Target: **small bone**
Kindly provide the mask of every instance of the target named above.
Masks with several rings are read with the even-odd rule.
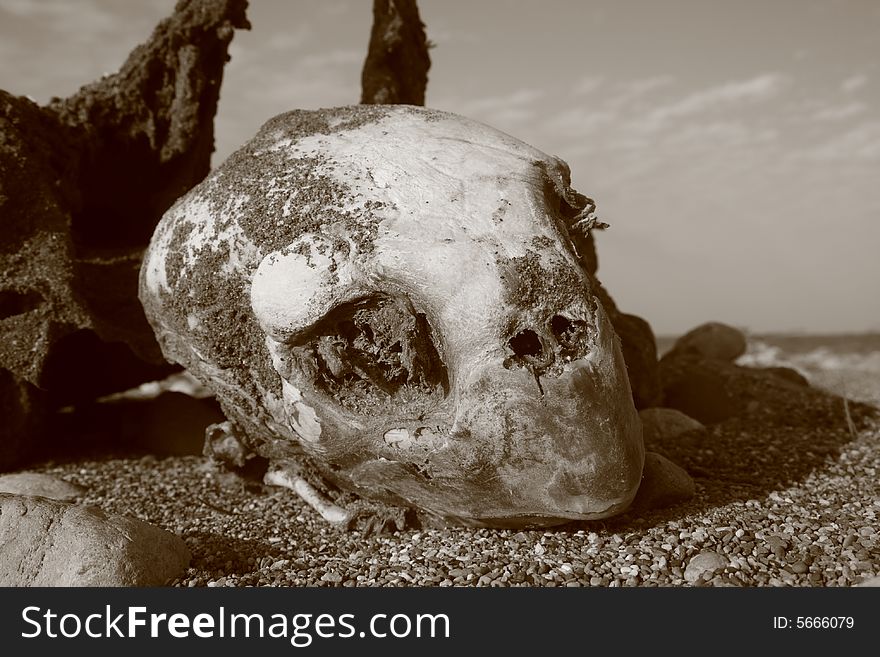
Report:
[[[346,525],[351,521],[351,514],[344,509],[326,500],[318,491],[302,478],[284,470],[274,470],[266,473],[264,477],[264,483],[268,485],[279,486],[291,489],[312,508],[321,515],[323,519],[331,523]]]

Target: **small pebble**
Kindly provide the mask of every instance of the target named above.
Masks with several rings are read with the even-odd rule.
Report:
[[[717,552],[711,551],[703,551],[690,560],[685,570],[684,576],[686,580],[693,583],[698,579],[704,576],[727,566],[729,561]]]

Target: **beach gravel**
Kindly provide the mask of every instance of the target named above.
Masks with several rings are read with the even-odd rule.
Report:
[[[647,448],[681,466],[694,480],[695,494],[690,500],[661,509],[634,510],[604,521],[578,522],[556,528],[536,530],[422,528],[372,535],[333,528],[288,490],[269,487],[222,470],[205,457],[117,454],[44,463],[32,468],[83,486],[82,502],[139,518],[183,537],[193,557],[188,571],[172,583],[177,586],[444,586],[851,586],[880,576],[880,430],[875,411],[821,392],[795,387],[790,400],[768,405],[753,405],[749,412],[703,430],[645,444]],[[707,560],[698,577],[693,577],[695,565]]]

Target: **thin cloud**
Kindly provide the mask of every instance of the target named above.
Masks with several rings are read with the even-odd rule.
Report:
[[[863,163],[875,163],[880,161],[880,121],[868,121],[834,136],[816,146],[795,154],[795,158],[827,163],[844,162],[854,164]]]
[[[729,82],[705,89],[671,100],[659,98],[661,93],[668,97],[668,90],[675,82],[670,76],[658,76],[615,84],[595,102],[566,108],[542,122],[541,127],[548,135],[548,140],[565,155],[573,157],[603,152],[627,160],[618,163],[623,169],[637,171],[641,176],[647,163],[660,166],[671,158],[678,158],[683,150],[690,152],[749,147],[770,142],[778,138],[778,132],[762,124],[761,119],[745,119],[739,111],[744,105],[771,98],[779,92],[786,79],[778,74],[764,74],[742,81]],[[554,133],[565,135],[572,143],[567,145],[550,137]],[[630,160],[632,153],[639,157]]]
[[[442,25],[426,25],[427,38],[438,47],[451,46],[465,44],[477,44],[481,42],[481,37],[476,33],[465,30],[458,27],[454,29],[448,28]]]
[[[326,16],[337,17],[343,15],[350,9],[350,5],[345,2],[336,2],[325,0],[320,5],[321,10]]]
[[[24,21],[39,24],[40,29],[63,33],[66,38],[72,38],[79,41],[87,41],[93,39],[98,35],[114,34],[125,29],[125,20],[126,9],[121,3],[117,6],[93,0],[81,0],[75,3],[68,0],[3,0],[0,4],[0,16],[6,14]],[[174,0],[162,0],[159,4],[159,15],[167,15],[174,6]]]
[[[747,80],[730,82],[693,93],[666,105],[655,108],[647,117],[647,124],[653,126],[661,124],[671,119],[691,116],[712,110],[767,100],[777,95],[784,85],[786,78],[780,74],[771,73],[761,75]]]
[[[846,93],[854,93],[866,85],[868,81],[867,75],[857,74],[843,80],[841,84],[841,90]]]
[[[536,115],[535,103],[544,97],[544,92],[529,88],[521,88],[506,94],[463,100],[453,99],[437,104],[443,106],[451,111],[476,119],[484,121],[499,128],[504,129],[511,125],[522,123],[531,119]]]
[[[566,148],[567,152],[581,154],[596,150],[594,146],[583,143],[605,129],[619,135],[632,134],[626,126],[637,117],[642,106],[656,104],[652,95],[674,83],[674,77],[663,75],[608,84],[598,77],[585,77],[578,80],[572,88],[572,95],[577,96],[577,91],[596,90],[601,86],[603,92],[590,99],[589,104],[574,103],[547,117],[541,122],[542,131],[548,135],[548,141],[553,142],[553,135],[560,135],[577,143]],[[644,145],[643,137],[639,137],[636,144],[627,138],[628,146],[637,148]]]
[[[859,115],[867,110],[867,104],[860,102],[851,102],[843,105],[835,105],[824,107],[816,111],[812,116],[813,119],[819,121],[839,121],[848,119]]]
[[[333,68],[355,64],[359,64],[363,62],[366,54],[363,50],[345,49],[318,54],[308,55],[300,60],[297,64],[300,67],[311,70]]]
[[[769,129],[757,130],[743,121],[717,121],[705,123],[688,124],[666,136],[661,142],[660,147],[669,147],[677,149],[705,150],[715,148],[737,148],[775,140],[778,136],[775,130]]]
[[[599,89],[605,80],[601,77],[595,76],[585,76],[574,82],[571,89],[571,94],[577,97],[588,95]]]
[[[312,26],[307,24],[298,24],[295,29],[277,32],[271,35],[265,42],[265,47],[269,50],[280,52],[288,52],[302,49],[310,41],[313,30]]]
[[[583,137],[594,134],[606,126],[616,123],[620,120],[619,114],[608,110],[577,106],[565,109],[543,122],[543,127],[546,131],[568,136]]]
[[[270,64],[278,52],[259,53],[233,41],[230,61],[224,73],[224,91],[216,120],[217,148],[214,158],[215,164],[221,161],[233,150],[252,137],[260,126],[272,116],[294,109],[313,109],[358,103],[361,68],[365,52],[341,49],[299,57],[290,57],[290,66],[282,67]]]
[[[642,100],[647,96],[674,83],[674,77],[667,75],[660,75],[618,83],[610,92],[604,104],[610,109],[616,110],[633,105]]]

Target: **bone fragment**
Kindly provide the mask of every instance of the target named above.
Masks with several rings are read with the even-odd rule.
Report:
[[[328,501],[312,486],[304,479],[284,470],[274,470],[266,473],[264,477],[264,483],[268,485],[279,486],[291,489],[312,508],[321,515],[324,520],[336,524],[347,524],[351,519],[351,514],[344,509]]]

